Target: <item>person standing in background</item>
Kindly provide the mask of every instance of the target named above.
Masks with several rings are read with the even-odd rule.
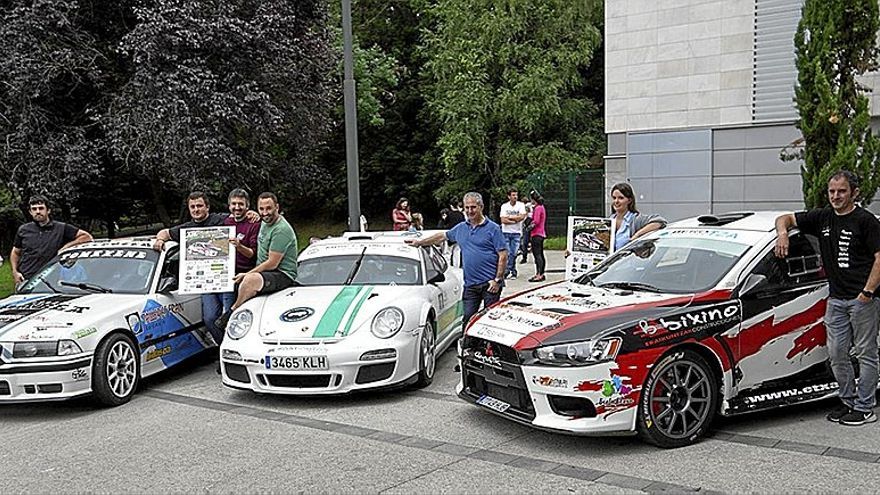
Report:
[[[412,224],[412,216],[410,210],[408,199],[403,197],[398,200],[392,213],[393,231],[408,231]]]
[[[514,188],[508,188],[508,201],[501,205],[499,214],[502,232],[507,245],[508,258],[506,272],[506,278],[513,279],[517,279],[516,258],[521,240],[521,235],[523,222],[526,217],[526,208],[524,204],[518,200],[518,191]]]
[[[50,216],[52,211],[48,200],[45,196],[36,195],[31,197],[28,202],[30,215],[34,221],[22,225],[18,228],[10,255],[10,261],[14,283],[18,284],[32,277],[61,250],[75,245],[87,242],[93,239],[90,233],[67,223],[52,220]]]
[[[618,250],[634,239],[648,233],[665,227],[667,222],[663,217],[656,215],[641,215],[636,207],[636,199],[631,185],[627,183],[618,183],[612,187],[612,213],[610,217],[615,223],[614,251]]]
[[[532,226],[530,234],[530,241],[533,255],[535,260],[536,273],[528,282],[542,282],[546,280],[545,274],[546,262],[543,249],[546,236],[546,211],[544,205],[544,199],[538,192],[534,190],[530,192],[530,197],[532,205]]]

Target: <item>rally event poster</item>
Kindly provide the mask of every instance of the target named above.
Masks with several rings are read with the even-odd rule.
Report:
[[[571,280],[585,273],[601,262],[613,251],[614,223],[611,218],[568,216],[567,249],[570,254],[566,259],[566,280]]]
[[[181,229],[182,244],[179,279],[180,293],[185,294],[195,294],[233,292],[233,279],[235,272],[235,251],[229,241],[235,235],[233,226]]]

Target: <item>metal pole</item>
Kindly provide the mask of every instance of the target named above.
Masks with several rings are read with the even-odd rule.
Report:
[[[360,231],[360,207],[357,127],[356,98],[356,90],[353,72],[353,48],[351,18],[351,0],[342,0],[342,11],[344,54],[344,102],[346,153],[349,215],[349,231]]]

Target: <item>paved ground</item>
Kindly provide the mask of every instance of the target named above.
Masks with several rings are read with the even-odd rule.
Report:
[[[718,421],[713,436],[691,447],[669,451],[645,445],[636,438],[578,438],[540,432],[508,422],[458,400],[452,391],[457,379],[452,352],[441,357],[435,382],[426,389],[319,399],[263,396],[222,388],[212,363],[200,360],[149,380],[131,403],[116,409],[97,409],[87,401],[1,407],[0,412],[0,473],[5,492],[181,492],[536,493],[625,493],[670,491],[749,492],[877,492],[880,481],[880,423],[848,428],[827,423],[823,414],[832,404],[822,403]],[[551,269],[561,269],[562,261],[559,253],[551,253]],[[522,276],[508,288],[518,290],[529,285]],[[533,267],[522,271],[531,277]],[[548,274],[561,279],[562,272]]]

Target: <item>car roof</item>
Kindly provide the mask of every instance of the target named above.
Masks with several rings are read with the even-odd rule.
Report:
[[[702,215],[681,220],[669,224],[667,228],[680,229],[684,228],[707,229],[738,230],[761,232],[771,232],[775,230],[775,221],[780,216],[792,212],[780,211],[741,211],[739,212],[732,212]]]
[[[360,254],[364,248],[368,246],[370,253],[405,257],[419,260],[419,249],[405,243],[406,239],[416,239],[425,237],[439,231],[403,232],[380,232],[346,232],[340,237],[331,237],[317,241],[309,245],[301,254],[301,259],[306,259],[325,256],[336,255]]]

